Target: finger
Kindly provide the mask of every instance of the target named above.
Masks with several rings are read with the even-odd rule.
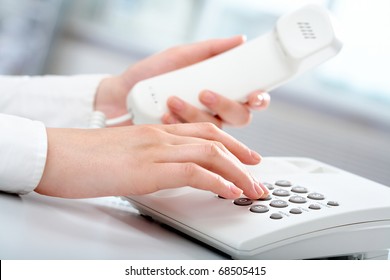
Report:
[[[184,122],[188,122],[192,123],[199,122],[210,122],[218,127],[222,127],[222,122],[220,118],[214,116],[210,113],[202,110],[192,105],[187,103],[181,99],[177,97],[171,96],[167,102],[168,109],[177,117],[173,117],[177,120],[180,119]],[[174,122],[174,119],[170,120]]]
[[[154,173],[156,176],[157,181],[155,183],[157,190],[164,189],[188,186],[203,190],[207,190],[226,198],[232,199],[240,197],[243,191],[232,183],[225,179],[221,176],[193,163],[160,163],[157,169]]]
[[[165,113],[161,119],[161,122],[164,124],[178,124],[183,122],[178,118],[178,117],[173,114],[168,112],[169,113]]]
[[[237,35],[239,36],[234,36],[229,38],[217,39],[213,39],[195,43],[187,45],[183,47],[179,47],[180,49],[180,54],[181,54],[188,59],[185,60],[185,64],[188,65],[204,60],[224,52],[240,45],[246,41],[246,37],[241,35]],[[175,52],[179,50],[178,48],[173,48],[172,51]]]
[[[167,72],[175,70],[204,60],[233,48],[245,42],[245,36],[233,36],[235,37],[220,39],[214,39],[196,43],[180,46],[170,48],[164,51],[151,56],[133,65],[125,71],[122,75],[123,80],[126,81],[127,87],[131,88],[136,82],[148,78]]]
[[[258,164],[261,160],[261,156],[256,152],[250,149],[245,145],[227,133],[223,131],[211,123],[192,123],[190,124],[183,124],[169,125],[161,126],[161,129],[174,135],[195,137],[219,142],[221,143],[244,164]]]
[[[245,195],[252,198],[258,198],[262,196],[264,192],[259,184],[236,158],[230,153],[225,151],[223,146],[220,143],[207,141],[207,142],[196,144],[169,146],[161,152],[160,151],[158,163],[166,163],[177,162],[186,163],[191,162],[221,176],[225,179],[233,183],[234,185],[243,190]]]
[[[265,109],[269,106],[270,102],[270,97],[269,93],[261,91],[255,91],[248,96],[248,100],[247,104],[251,109],[256,110],[261,110]]]
[[[251,175],[237,158],[219,142],[204,140],[199,138],[187,137],[177,137],[177,142],[172,145],[167,147],[164,151],[159,151],[159,156],[164,158],[158,162],[180,162],[184,163],[188,162],[192,162],[223,177],[225,179],[229,181],[242,190],[247,197],[256,199],[260,197],[267,197],[269,193],[268,189]],[[182,144],[183,138],[186,144]],[[173,145],[181,145],[179,147]]]
[[[230,100],[213,92],[205,91],[200,94],[200,101],[213,112],[215,112],[215,115],[205,111],[201,110],[196,107],[189,104],[177,97],[170,97],[167,103],[168,107],[173,114],[168,114],[161,120],[166,124],[171,124],[183,122],[210,122],[221,128],[224,122],[236,126],[244,125],[250,122],[251,116],[249,109],[256,110],[262,110],[267,108],[270,103],[270,96],[267,92],[259,91],[251,93],[248,97],[248,102],[244,105]]]
[[[202,92],[201,91],[199,98],[202,104],[203,104],[213,112],[215,112],[224,122],[233,126],[241,126],[245,125],[249,123],[251,119],[251,113],[248,107],[241,103],[232,100],[216,93],[207,90]]]
[[[242,189],[246,195],[254,197],[263,194],[263,189],[259,188],[259,184],[246,169],[240,160],[234,155],[220,142],[207,140],[196,137],[172,135],[167,132],[164,142],[168,144],[164,148],[159,150],[158,153],[153,156],[155,162],[159,163],[180,162],[184,163],[189,162],[195,163],[213,172],[215,172],[232,182]]]
[[[204,149],[197,151],[196,155],[204,158],[205,155],[209,155],[210,150],[212,152],[214,147],[217,148],[227,156],[238,164],[241,164],[241,161],[230,151],[221,143],[217,141],[203,139],[203,138],[188,136],[179,135],[171,134],[168,132],[164,132],[166,133],[164,138],[160,138],[161,141],[167,144],[165,148],[170,147],[177,148],[177,146],[185,147],[182,151],[174,150],[169,150],[168,154],[160,150],[157,158],[158,162],[173,161],[175,157],[179,156],[179,158],[186,154],[186,149],[197,146]],[[170,152],[173,155],[169,155]]]

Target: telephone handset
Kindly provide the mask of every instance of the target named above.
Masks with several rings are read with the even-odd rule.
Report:
[[[249,168],[253,175],[264,183],[270,190],[270,197],[263,200],[252,200],[242,197],[236,200],[223,199],[209,192],[187,187],[177,189],[160,191],[151,195],[123,197],[135,206],[143,215],[151,217],[158,222],[166,224],[223,252],[235,259],[310,259],[325,258],[387,259],[390,246],[390,188],[318,161],[307,158],[285,158],[271,157],[263,159],[260,165]]]
[[[168,111],[167,100],[170,96],[176,95],[195,106],[206,109],[198,100],[199,93],[206,89],[211,90],[237,101],[245,102],[248,94],[256,90],[269,91],[285,83],[294,77],[311,69],[334,56],[340,51],[342,44],[335,32],[331,18],[326,9],[316,5],[308,5],[292,13],[282,16],[277,22],[273,30],[242,45],[198,63],[167,73],[141,81],[134,86],[127,98],[127,105],[135,124],[160,123],[163,115]]]

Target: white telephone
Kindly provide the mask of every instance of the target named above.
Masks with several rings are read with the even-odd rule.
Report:
[[[298,75],[320,64],[334,56],[339,52],[342,46],[341,42],[334,32],[334,28],[330,16],[326,10],[320,6],[314,5],[308,5],[294,12],[281,17],[277,22],[274,30],[255,39],[214,57],[187,67],[141,81],[134,86],[127,98],[127,105],[135,124],[160,123],[161,118],[168,109],[166,104],[169,97],[175,95],[179,96],[186,101],[200,108],[207,109],[198,101],[198,96],[201,91],[206,89],[211,90],[235,100],[244,102],[249,93],[256,90],[270,91]]]
[[[250,169],[253,175],[268,186],[271,194],[269,198],[264,200],[251,200],[244,197],[234,200],[223,199],[209,192],[187,187],[179,189],[161,191],[150,195],[126,197],[122,198],[129,201],[143,214],[159,222],[166,224],[223,252],[235,259],[315,259],[320,258],[387,259],[390,246],[390,188],[315,160],[304,158],[274,158],[264,158],[261,164]]]

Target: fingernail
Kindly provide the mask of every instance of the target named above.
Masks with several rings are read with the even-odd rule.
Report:
[[[268,197],[270,192],[269,191],[265,186],[261,184],[263,191],[264,191],[263,194],[262,198]]]
[[[254,185],[255,190],[259,197],[262,197],[263,196],[265,192],[264,191],[260,186],[258,182],[255,182]]]
[[[213,104],[217,102],[217,98],[216,94],[215,94],[212,92],[206,90],[202,92],[200,97],[203,102],[207,104]]]
[[[259,94],[254,101],[253,105],[257,107],[260,107],[262,104],[264,100],[264,97],[260,94]]]
[[[265,192],[262,187],[261,187],[259,182],[252,174],[251,176],[254,183],[253,185],[254,187],[255,192],[258,194],[258,197],[262,197],[263,196]]]
[[[169,101],[169,105],[172,109],[176,111],[180,111],[183,110],[185,105],[183,101],[176,97],[172,97]]]
[[[259,187],[262,189],[263,193],[263,196],[262,194],[261,198],[265,198],[265,197],[269,196],[269,191],[267,187],[263,184],[259,182],[258,183]]]
[[[252,158],[257,161],[259,161],[257,162],[261,161],[261,156],[256,152],[252,150],[251,153]]]
[[[247,36],[244,34],[240,35],[237,35],[230,37],[234,39],[239,38],[243,41],[241,42],[246,42],[247,40]]]

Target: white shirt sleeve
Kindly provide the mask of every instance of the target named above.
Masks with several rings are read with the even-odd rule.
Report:
[[[75,76],[50,76],[22,77],[0,76],[0,113],[14,115],[41,121],[48,127],[60,127],[87,128],[93,109],[96,91],[101,81],[106,75],[79,75]]]
[[[55,76],[23,77],[0,76],[0,191],[24,194],[33,191],[39,183],[44,170],[47,154],[47,140],[46,127],[63,127],[88,128],[89,119],[93,110],[96,90],[101,81],[107,75],[81,75],[66,77]]]
[[[8,192],[23,194],[30,192],[37,186],[42,176],[45,165],[47,152],[47,140],[46,129],[42,122],[36,121],[9,115],[0,114],[0,129],[1,133],[0,146],[0,190]]]

